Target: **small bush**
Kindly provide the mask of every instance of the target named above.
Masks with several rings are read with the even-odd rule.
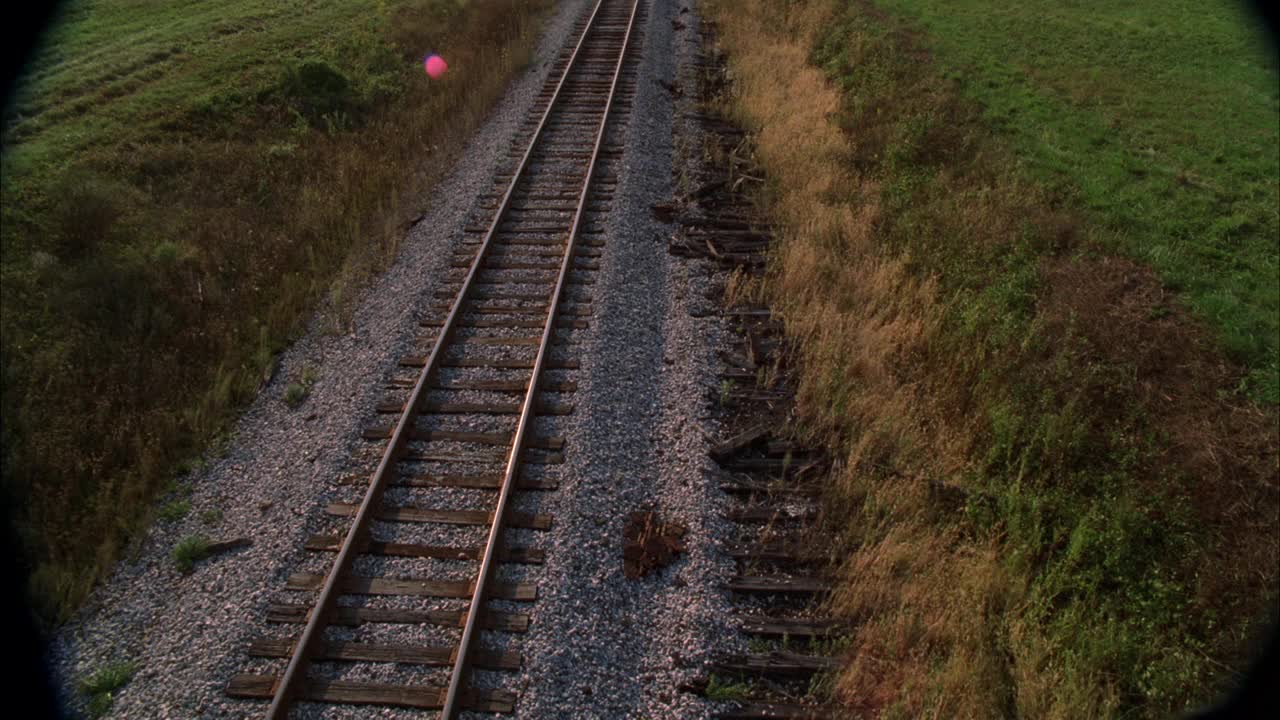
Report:
[[[86,699],[86,704],[91,717],[102,717],[110,708],[114,699],[114,693],[129,682],[138,669],[137,663],[132,661],[119,661],[100,668],[80,683],[79,691]]]
[[[718,702],[724,702],[741,701],[746,699],[749,693],[748,684],[721,679],[713,673],[709,679],[705,692],[705,697],[710,700]]]
[[[180,541],[174,548],[171,555],[177,569],[184,574],[191,572],[195,563],[208,556],[209,542],[207,538],[197,535],[187,537]]]
[[[190,509],[190,503],[185,500],[175,500],[161,507],[158,513],[159,519],[169,522],[180,520],[186,516]]]
[[[283,398],[284,402],[291,408],[295,408],[302,404],[309,397],[310,390],[318,378],[313,367],[308,366],[304,368],[300,380],[290,383],[286,388]]]
[[[202,522],[207,525],[214,525],[221,521],[223,517],[223,510],[216,508],[203,512],[201,515]]]
[[[308,60],[288,69],[281,83],[281,90],[299,112],[312,120],[352,109],[355,99],[352,84],[345,74],[326,61]]]
[[[283,398],[285,402],[289,407],[294,408],[298,407],[307,397],[310,391],[306,387],[299,383],[295,382],[289,384],[286,389]]]

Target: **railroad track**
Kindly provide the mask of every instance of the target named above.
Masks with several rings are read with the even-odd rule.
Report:
[[[503,713],[514,711],[516,693],[501,687],[501,676],[478,682],[480,672],[519,670],[523,659],[510,638],[527,630],[530,616],[518,609],[537,599],[536,584],[501,577],[507,567],[542,563],[543,549],[511,542],[509,536],[549,529],[551,517],[512,509],[517,494],[555,490],[555,466],[564,462],[565,440],[540,428],[573,410],[574,332],[589,327],[593,278],[604,241],[600,220],[609,208],[617,180],[612,166],[622,155],[619,138],[636,88],[629,60],[642,40],[643,0],[600,0],[574,29],[572,44],[561,52],[489,195],[482,196],[442,290],[423,325],[422,352],[399,361],[415,374],[392,378],[378,411],[396,421],[366,430],[377,468],[349,483],[365,490],[359,502],[334,502],[324,509],[339,531],[308,538],[308,555],[334,558],[323,572],[297,572],[288,579],[287,593],[309,593],[311,599],[270,605],[266,620],[301,631],[253,641],[247,652],[266,673],[237,674],[225,689],[231,697],[268,699],[267,718],[285,718],[296,701],[383,705],[435,710],[448,720],[464,710]],[[380,679],[379,664],[427,666],[441,682],[390,683],[348,679],[358,666],[370,666],[364,676]],[[402,576],[407,567],[428,568],[428,575]],[[425,635],[446,638],[432,645],[419,641]],[[393,569],[381,575],[367,573],[369,567]],[[422,535],[448,539],[427,544]],[[360,636],[365,625],[376,643]]]

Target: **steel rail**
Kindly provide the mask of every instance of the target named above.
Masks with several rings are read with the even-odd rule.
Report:
[[[300,638],[294,647],[282,678],[276,685],[266,715],[267,720],[286,720],[292,701],[304,683],[314,644],[321,641],[328,619],[335,609],[341,579],[349,572],[369,523],[378,510],[393,466],[404,453],[419,409],[431,380],[437,371],[443,349],[450,339],[462,306],[475,278],[479,273],[497,229],[503,220],[515,190],[524,173],[569,74],[605,0],[598,0],[583,31],[512,177],[499,206],[448,314],[395,428],[322,588]],[[466,630],[471,631],[474,613],[470,613]],[[486,548],[485,563],[491,562],[490,548]],[[535,376],[542,359],[541,351],[534,370]],[[525,412],[530,407],[526,398]]]
[[[488,584],[501,541],[503,522],[514,486],[524,439],[532,418],[538,382],[555,327],[560,302],[573,262],[579,230],[585,210],[596,163],[603,141],[640,1],[634,0],[608,91],[574,216],[557,280],[549,305],[549,312],[543,328],[539,346],[501,486],[493,523],[486,543],[441,715],[442,720],[454,720],[460,709],[465,677],[469,669],[469,656],[476,633]]]

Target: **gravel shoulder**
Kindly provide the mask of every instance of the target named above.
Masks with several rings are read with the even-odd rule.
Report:
[[[695,85],[686,77],[696,49],[696,3],[691,0],[652,0],[619,179],[594,296],[593,328],[578,338],[577,412],[553,422],[569,443],[558,492],[519,495],[515,509],[551,513],[556,524],[534,540],[547,554],[544,566],[514,570],[513,578],[538,582],[540,599],[530,607],[532,629],[517,643],[526,661],[517,679],[501,683],[519,690],[518,718],[708,718],[712,704],[677,689],[680,683],[705,672],[708,648],[731,644],[729,596],[720,585],[734,568],[717,543],[730,535],[723,495],[708,477],[707,438],[719,434],[710,411],[723,332],[706,296],[714,279],[703,266],[673,258],[665,250],[671,227],[657,222],[648,208],[673,196],[673,166],[680,161],[673,140],[679,113],[693,110],[691,98],[674,99],[664,84]],[[320,511],[326,502],[350,499],[335,480],[364,468],[357,451],[361,430],[378,422],[374,410],[399,357],[412,347],[422,306],[428,305],[479,195],[489,190],[493,174],[545,78],[549,65],[590,0],[568,0],[549,19],[534,61],[468,146],[463,162],[437,187],[431,209],[402,242],[399,259],[362,294],[347,335],[329,334],[323,317],[282,358],[278,372],[238,423],[226,451],[191,478],[190,511],[183,520],[156,523],[136,553],[55,638],[52,656],[66,702],[75,706],[75,681],[113,660],[136,660],[139,674],[117,695],[109,717],[210,718],[258,716],[263,704],[229,699],[222,690],[230,676],[278,667],[247,659],[243,648],[256,636],[283,634],[264,623],[266,604],[278,601],[287,576],[301,569],[322,572],[328,557],[304,557],[304,539],[334,526]],[[622,538],[628,512],[650,509],[687,526],[687,551],[671,566],[637,581],[623,577]],[[176,571],[169,552],[179,540],[197,533],[216,539],[250,537],[253,546],[202,562],[187,576]],[[304,717],[425,717],[407,710],[303,706]],[[379,558],[360,571],[443,576],[454,569]],[[282,400],[284,389],[306,369],[318,378],[308,399],[294,410]],[[385,677],[412,682],[415,671],[391,668]]]
[[[608,220],[605,253],[596,292],[595,328],[582,353],[577,412],[568,431],[569,465],[560,490],[548,497],[546,508],[556,517],[540,588],[546,588],[534,607],[519,714],[523,718],[707,718],[712,704],[676,688],[705,670],[709,647],[724,648],[730,614],[729,596],[720,586],[732,571],[732,561],[718,551],[718,541],[729,536],[723,493],[710,481],[707,436],[715,436],[708,392],[715,385],[721,330],[705,296],[712,280],[705,268],[671,257],[665,248],[673,228],[655,221],[649,207],[673,197],[675,103],[667,88],[691,62],[697,36],[692,2],[654,2],[649,13],[640,77],[626,138],[627,154],[619,176],[618,195]],[[654,510],[687,526],[687,550],[673,565],[635,581],[624,577],[622,558],[624,526],[630,511]],[[678,17],[685,29],[673,29]]]

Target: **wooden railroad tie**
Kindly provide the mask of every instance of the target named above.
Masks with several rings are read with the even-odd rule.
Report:
[[[299,698],[308,701],[341,704],[372,704],[421,709],[437,710],[443,708],[445,687],[426,685],[405,686],[393,684],[319,680],[306,678],[299,690]],[[279,678],[275,676],[250,674],[241,674],[231,679],[225,692],[232,697],[258,699],[272,699]],[[471,690],[463,697],[463,707],[480,712],[511,713],[517,696],[513,692],[502,690]]]

